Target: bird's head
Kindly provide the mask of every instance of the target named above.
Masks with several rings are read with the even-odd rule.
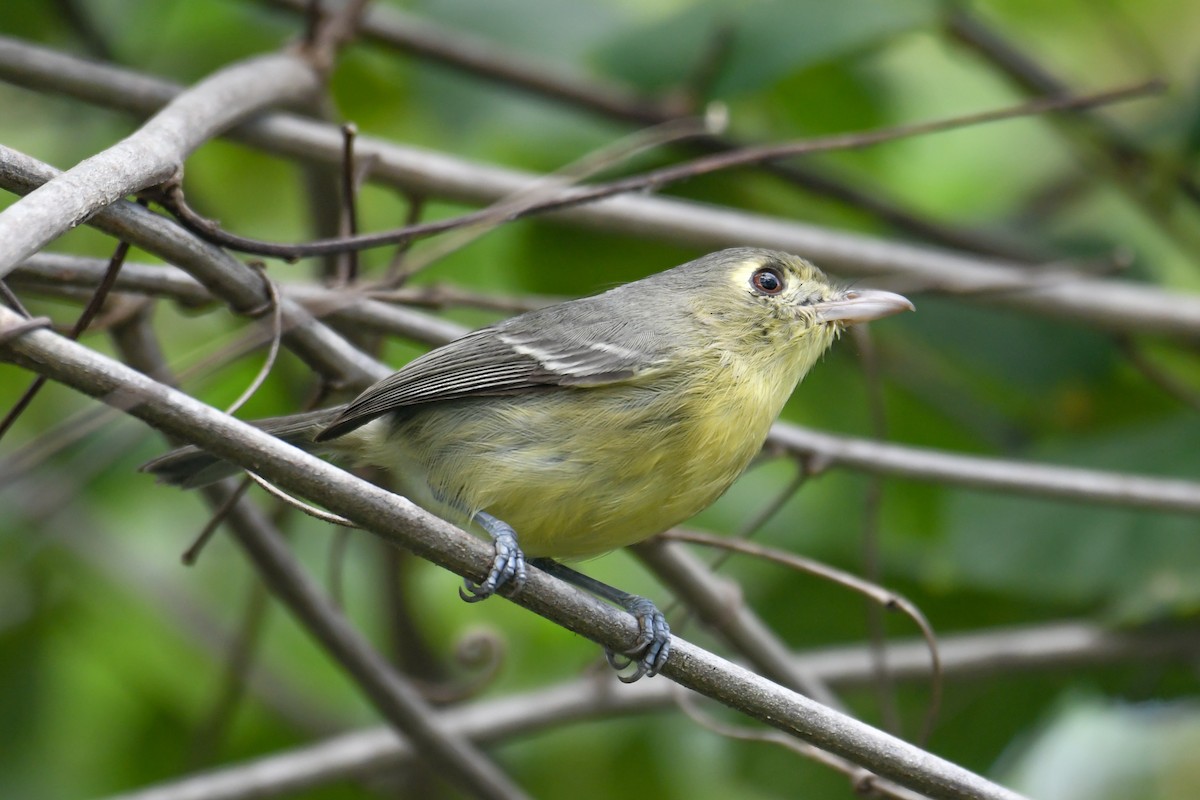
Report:
[[[877,290],[843,288],[830,281],[822,271],[803,258],[778,251],[744,248],[716,252],[671,271],[675,281],[689,284],[690,310],[712,336],[724,340],[735,339],[741,348],[759,343],[769,348],[814,351],[814,360],[847,326],[914,309],[912,303],[899,294]]]

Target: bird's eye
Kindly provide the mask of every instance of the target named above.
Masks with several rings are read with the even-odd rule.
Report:
[[[759,269],[752,274],[750,282],[754,290],[763,295],[777,295],[784,290],[784,281],[779,271],[772,267],[765,267]]]

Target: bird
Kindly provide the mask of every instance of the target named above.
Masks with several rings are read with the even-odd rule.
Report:
[[[615,668],[636,664],[629,681],[660,672],[670,654],[670,626],[652,601],[597,582],[560,562],[592,557],[648,538],[687,520],[720,497],[759,453],[771,426],[799,382],[847,326],[914,309],[911,301],[893,292],[841,287],[803,257],[758,247],[723,250],[595,295],[539,308],[475,331],[420,356],[341,406],[255,422],[259,427],[298,447],[348,464],[383,466],[394,478],[401,493],[429,511],[492,539],[495,554],[486,580],[459,591],[468,602],[482,600],[504,587],[517,592],[527,579],[527,561],[625,608],[638,619],[640,635],[632,650],[622,656],[606,651]],[[142,467],[166,483],[192,489],[236,473],[237,468],[195,447],[184,447]]]

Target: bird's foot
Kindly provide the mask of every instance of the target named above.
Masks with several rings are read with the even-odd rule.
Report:
[[[658,674],[666,662],[670,653],[671,632],[665,616],[649,599],[631,594],[620,602],[626,610],[636,618],[639,628],[639,637],[629,651],[619,654],[605,647],[606,660],[614,669],[621,671],[632,665],[636,665],[634,671],[626,675],[618,675],[618,679],[626,683],[632,683],[645,676],[653,677]]]
[[[527,579],[527,574],[525,557],[519,545],[516,533],[512,527],[498,518],[479,511],[474,518],[492,538],[494,546],[494,556],[491,569],[483,583],[477,584],[469,579],[464,579],[465,587],[459,590],[460,597],[466,602],[478,602],[488,598],[505,585],[511,585],[515,591],[523,587]]]
[[[596,596],[618,605],[634,616],[638,623],[639,635],[631,648],[621,653],[605,647],[605,654],[609,664],[620,672],[633,665],[633,671],[626,675],[618,675],[619,679],[626,683],[632,683],[645,676],[653,676],[659,673],[666,663],[670,652],[671,633],[664,614],[647,598],[631,594],[606,584],[550,559],[538,558],[533,563],[540,569]]]

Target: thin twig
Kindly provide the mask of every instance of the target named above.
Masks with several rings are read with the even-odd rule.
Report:
[[[721,736],[738,740],[771,744],[785,748],[805,758],[819,763],[843,773],[851,780],[853,793],[857,796],[893,798],[897,800],[925,800],[925,796],[883,780],[846,760],[772,730],[731,725],[720,721],[702,709],[695,694],[677,689],[674,693],[676,705],[695,723]]]
[[[768,560],[830,581],[860,594],[886,609],[899,611],[910,618],[920,631],[928,646],[931,665],[931,700],[927,714],[926,727],[927,732],[940,706],[942,689],[942,671],[937,639],[929,622],[917,606],[902,596],[844,571],[804,557],[749,542],[678,529],[673,529],[660,535],[667,539],[690,542],[717,548],[722,548]]]
[[[1073,93],[1070,86],[1018,48],[961,3],[954,3],[947,19],[948,28],[953,37],[973,50],[1028,92],[1051,96],[1067,96]],[[1167,168],[1170,177],[1182,194],[1195,203],[1200,203],[1200,184],[1185,172],[1162,161],[1140,147],[1125,134],[1105,119],[1094,115],[1084,115],[1080,119],[1091,137],[1098,142],[1116,175],[1128,175],[1132,169],[1144,174]],[[1163,222],[1161,213],[1149,213],[1151,221]]]
[[[722,107],[713,107],[701,118],[687,118],[669,121],[623,137],[541,177],[532,184],[472,214],[473,221],[461,226],[455,225],[445,230],[454,232],[454,236],[423,250],[419,259],[408,256],[403,277],[408,277],[465,246],[504,222],[524,216],[525,211],[594,175],[642,153],[672,142],[683,140],[724,128],[728,121]]]
[[[350,123],[341,125],[344,137],[343,162],[341,173],[341,213],[339,217],[339,233],[342,237],[358,235],[357,190],[354,144],[357,133],[357,127]],[[343,286],[355,283],[358,277],[359,267],[358,253],[354,250],[340,254],[338,283]]]
[[[129,242],[122,240],[117,245],[110,259],[105,273],[92,296],[68,334],[69,338],[76,340],[87,330],[107,300],[130,248]],[[0,440],[7,433],[36,397],[47,381],[43,376],[38,376],[0,422]],[[23,311],[18,301],[16,308]],[[25,311],[24,316],[29,316]]]
[[[417,239],[462,229],[475,229],[450,247],[456,247],[503,222],[576,204],[562,200],[565,191],[581,192],[590,190],[569,188],[587,177],[645,150],[678,140],[693,137],[725,124],[724,118],[717,113],[701,120],[690,118],[677,120],[637,132],[561,168],[479,210],[448,219],[412,224],[391,231],[319,240],[304,244],[280,244],[240,236],[222,229],[216,221],[204,217],[188,205],[181,186],[177,183],[158,195],[159,202],[187,228],[208,241],[234,250],[293,261],[306,257],[350,252],[395,244],[410,244]],[[434,256],[426,255],[419,266],[407,264],[400,277],[406,279],[433,260],[446,254],[441,249]],[[613,193],[633,192],[645,187],[634,183]]]
[[[822,680],[798,667],[785,645],[768,626],[742,599],[737,585],[718,577],[714,571],[682,545],[657,537],[635,545],[629,548],[681,602],[708,627],[713,629],[738,653],[763,674],[832,708],[844,709],[843,703]]]
[[[323,510],[294,497],[264,478],[252,472],[246,472],[247,477],[265,491],[286,504],[301,511],[306,514],[319,520],[336,526],[348,528],[358,528],[358,525],[346,518]]]
[[[255,377],[242,393],[226,410],[227,414],[233,415],[256,393],[269,376],[277,358],[283,333],[282,309],[278,289],[274,283],[266,275],[265,270],[262,275],[270,296],[272,321],[271,334],[268,352],[263,364]]]
[[[397,288],[401,287],[413,273],[407,267],[406,260],[414,241],[412,239],[399,242],[389,262],[382,285]],[[405,193],[408,201],[408,205],[403,228],[416,225],[421,218],[425,206],[424,197],[411,193]]]
[[[789,483],[771,500],[741,526],[734,534],[734,538],[748,540],[756,536],[768,522],[778,514],[804,485],[810,476],[808,469],[802,464],[796,463],[797,471]],[[709,563],[709,569],[715,572],[732,556],[732,551],[721,551]]]
[[[224,503],[214,508],[204,526],[181,555],[181,562],[186,566],[193,566],[217,530],[253,483],[248,476],[241,479],[234,490],[229,493]]]
[[[31,319],[32,315],[24,306],[21,301],[12,291],[5,280],[0,280],[0,302],[4,303],[10,308],[26,319]]]
[[[217,244],[243,252],[289,260],[389,245],[477,225],[488,225],[588,204],[616,195],[657,190],[671,184],[715,172],[814,153],[860,149],[887,142],[998,121],[1059,111],[1073,111],[1130,100],[1162,91],[1164,83],[1154,80],[1092,94],[1069,97],[1041,98],[1010,107],[926,122],[757,147],[707,156],[629,177],[497,208],[488,208],[454,217],[377,233],[318,240],[304,244],[272,243],[231,234],[188,207],[178,188],[162,198],[165,207],[193,232]]]

